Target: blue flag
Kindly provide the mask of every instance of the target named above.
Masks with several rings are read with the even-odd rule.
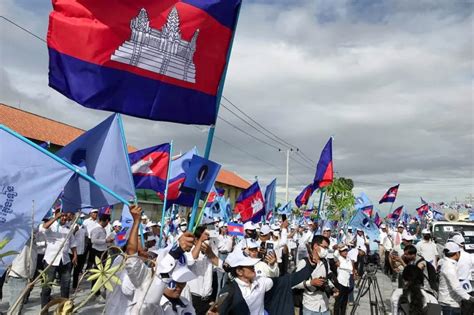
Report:
[[[60,157],[84,170],[87,174],[126,200],[131,200],[135,198],[135,191],[128,159],[128,155],[124,141],[124,137],[120,123],[120,116],[117,114],[111,116],[101,123],[92,129],[86,132],[56,153]],[[63,204],[64,211],[74,211],[81,208],[88,207],[96,208],[116,204],[122,202],[113,196],[79,176],[75,175],[68,183],[64,189]]]
[[[278,214],[283,215],[281,214],[290,215],[292,212],[292,201],[289,201],[287,204],[282,207],[280,207],[277,211]]]
[[[355,205],[354,206],[356,210],[373,205],[372,201],[369,198],[363,191],[356,199],[355,201]]]
[[[266,214],[267,214],[275,208],[276,194],[276,177],[266,188],[264,196],[265,200],[265,208]]]
[[[6,253],[10,251],[20,252],[31,234],[31,228],[38,225],[49,210],[74,172],[68,168],[31,145],[23,141],[4,130],[0,124],[0,241],[5,240],[9,241],[0,253]],[[2,275],[15,256],[6,256],[0,260],[0,275]],[[34,210],[34,223],[32,216]]]
[[[377,226],[367,215],[363,213],[363,211],[358,210],[348,224],[350,226],[356,229],[359,228],[363,230],[365,234],[369,237],[370,243],[370,249],[373,250],[378,248],[378,244],[373,241],[378,240],[380,232]]]

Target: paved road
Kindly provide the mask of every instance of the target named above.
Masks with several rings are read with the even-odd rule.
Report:
[[[396,288],[396,284],[391,282],[389,278],[378,271],[376,276],[387,311],[390,312],[390,304],[389,302],[392,291]],[[24,315],[38,315],[40,308],[40,287],[36,286],[32,292],[29,302],[24,306]],[[96,315],[102,314],[104,304],[94,301],[90,301],[79,313],[81,314]],[[357,308],[355,314],[360,315],[370,315],[369,293],[361,298],[360,304]],[[78,303],[85,300],[86,297],[89,292],[90,288],[87,283],[83,282],[80,287],[80,291],[74,299]],[[8,307],[8,285],[5,283],[4,290],[4,300],[0,302],[0,314],[5,313]],[[53,295],[59,296],[59,287],[53,287]],[[351,307],[348,307],[347,314],[350,314]],[[358,292],[356,289],[354,298],[356,298]]]

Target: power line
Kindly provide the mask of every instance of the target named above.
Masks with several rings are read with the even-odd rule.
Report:
[[[46,40],[45,40],[27,29],[19,25],[13,21],[4,16],[0,16],[2,18],[6,21],[10,23],[24,31],[33,36],[41,41],[45,43],[47,43]]]
[[[265,127],[259,123],[234,104],[227,98],[223,95],[223,99],[224,99],[231,105],[235,108],[246,117],[249,119],[261,128],[273,136],[277,139],[281,140],[284,143],[290,148],[294,148],[296,146],[294,146],[288,142],[276,135]]]
[[[271,137],[264,133],[252,124],[250,123],[245,119],[238,115],[238,114],[221,102],[221,106],[231,113],[237,118],[242,121],[250,127],[258,132],[276,143],[285,147],[289,147],[286,144]]]
[[[220,116],[217,117],[234,128],[238,130],[252,138],[258,141],[278,150],[280,150],[280,148],[276,147],[276,146],[265,141],[261,139],[256,137],[228,121]]]

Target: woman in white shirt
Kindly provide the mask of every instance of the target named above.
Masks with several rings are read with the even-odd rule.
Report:
[[[421,269],[414,265],[407,265],[402,274],[404,285],[404,289],[396,289],[393,293],[391,298],[392,310],[392,315],[400,315],[425,314],[424,309],[428,303],[434,304],[438,304],[438,302],[434,296],[422,289],[424,276]]]
[[[351,280],[353,276],[353,272],[354,268],[352,260],[348,256],[348,247],[344,245],[339,249],[339,256],[336,261],[337,271],[337,280],[338,284],[337,287],[339,291],[339,295],[336,297],[334,307],[334,315],[346,314],[346,309],[349,295],[352,290],[350,286]]]

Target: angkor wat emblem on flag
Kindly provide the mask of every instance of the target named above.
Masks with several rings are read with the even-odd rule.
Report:
[[[168,16],[165,24],[161,30],[154,29],[150,27],[147,11],[142,7],[137,17],[133,18],[130,23],[131,33],[131,37],[115,50],[114,54],[111,56],[111,60],[127,64],[188,82],[195,83],[196,73],[193,57],[196,50],[196,44],[199,33],[199,29],[196,30],[189,42],[182,39],[179,26],[179,16],[176,7],[173,7]]]

